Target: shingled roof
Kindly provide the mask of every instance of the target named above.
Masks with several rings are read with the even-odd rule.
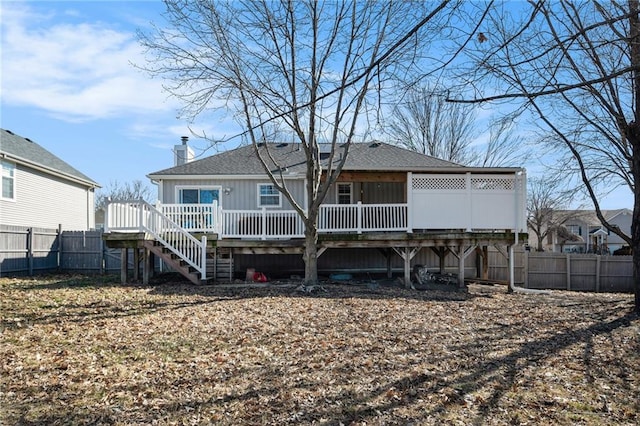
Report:
[[[350,146],[348,156],[343,171],[424,171],[438,169],[460,171],[465,170],[463,166],[388,144],[379,142],[371,143],[354,143]],[[148,174],[151,179],[155,178],[188,175],[192,176],[203,175],[264,175],[265,173],[252,145],[247,145],[202,159]],[[272,163],[274,172],[279,167],[286,168],[290,174],[304,174],[306,170],[306,161],[304,152],[299,144],[275,143],[268,143],[261,146],[260,151],[267,159],[267,149],[276,162]],[[322,156],[324,147],[321,145],[320,151]],[[336,155],[341,156],[341,148]],[[334,163],[340,159],[335,157]]]
[[[8,130],[0,129],[0,156],[9,160],[32,167],[39,168],[52,174],[60,176],[67,179],[78,181],[88,186],[95,187],[99,187],[99,184],[67,163],[51,153],[36,143],[27,138],[19,136]]]

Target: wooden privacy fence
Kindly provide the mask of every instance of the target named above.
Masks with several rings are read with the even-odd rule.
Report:
[[[68,231],[0,225],[0,276],[29,275],[46,272],[77,272],[89,274],[100,273],[120,273],[121,249],[107,249],[102,237],[102,231]],[[515,284],[529,288],[605,292],[633,292],[632,256],[603,256],[592,254],[529,252],[518,246],[515,251]],[[365,257],[362,251],[347,250],[323,255],[321,259],[327,269],[346,270],[355,266],[362,270],[385,270],[385,259],[381,256],[375,259],[370,250]],[[498,281],[508,281],[508,258],[490,247],[488,260],[489,278]],[[415,262],[434,267],[437,263],[429,251],[422,249],[424,256],[417,256]],[[447,270],[455,271],[455,259],[449,254],[446,262]],[[470,261],[465,275],[470,278],[475,275],[475,268]],[[266,268],[280,260],[269,256],[264,258]],[[247,266],[257,267],[259,259],[249,258]],[[291,262],[292,256],[284,256],[282,262]],[[133,268],[133,256],[128,256],[129,266]]]
[[[23,275],[30,275],[47,272],[77,272],[90,274],[99,273],[120,273],[120,266],[121,250],[107,248],[102,237],[102,231],[63,231],[59,229],[50,229],[34,228],[0,225],[0,276]]]
[[[633,272],[631,256],[604,256],[593,254],[559,253],[549,252],[529,252],[519,248],[515,253],[515,283],[531,289],[549,289],[600,292],[633,292]],[[489,251],[489,275],[491,279],[508,281],[508,260],[494,249]]]

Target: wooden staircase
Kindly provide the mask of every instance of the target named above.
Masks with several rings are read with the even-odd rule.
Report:
[[[232,282],[233,280],[234,265],[233,258],[233,254],[230,248],[216,247],[214,251],[212,259],[208,258],[207,267],[207,273],[211,273],[211,276],[215,277],[215,281]],[[212,269],[209,269],[209,263],[211,260]]]
[[[143,242],[143,246],[160,258],[173,269],[195,284],[207,284],[209,280],[201,280],[201,274],[171,251],[164,247],[157,241],[146,240]],[[208,255],[207,264],[207,272],[209,273],[208,264],[209,266],[209,257]]]

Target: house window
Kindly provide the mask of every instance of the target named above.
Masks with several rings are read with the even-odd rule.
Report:
[[[3,161],[2,164],[2,199],[13,200],[15,199],[15,165],[11,163]]]
[[[178,188],[178,200],[180,204],[210,204],[214,201],[219,201],[219,189],[215,188]]]
[[[352,197],[352,183],[337,183],[337,204],[353,204]]]
[[[569,232],[575,235],[582,236],[582,227],[578,225],[568,225],[566,226]]]
[[[258,207],[281,207],[281,194],[275,186],[271,184],[258,184]]]

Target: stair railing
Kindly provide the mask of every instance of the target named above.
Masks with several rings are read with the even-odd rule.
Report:
[[[200,241],[175,222],[170,219],[159,210],[143,200],[120,200],[109,202],[107,206],[106,231],[136,231],[149,233],[166,248],[199,272],[202,280],[206,280],[206,257],[207,239],[204,235]]]

